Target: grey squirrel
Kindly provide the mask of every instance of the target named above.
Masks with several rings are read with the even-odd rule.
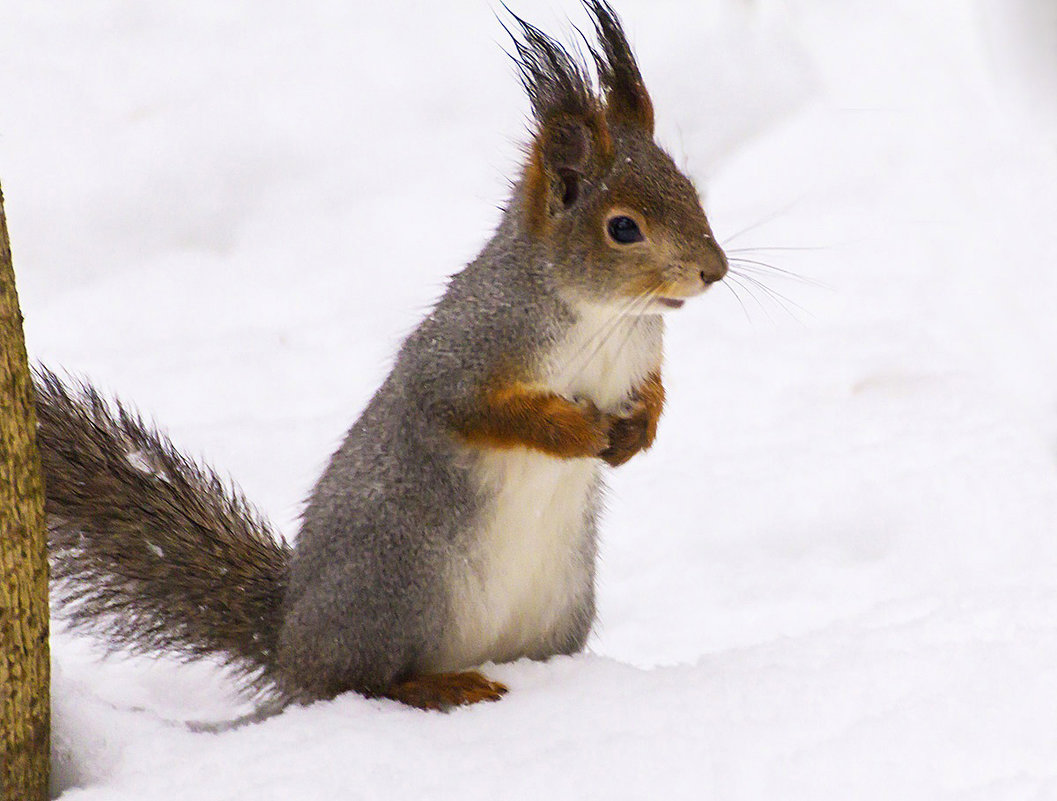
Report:
[[[484,663],[575,653],[583,648],[595,615],[594,578],[602,463],[617,466],[652,444],[665,398],[661,378],[663,314],[725,277],[727,259],[714,239],[693,184],[653,140],[653,106],[617,16],[605,0],[583,0],[593,20],[598,45],[586,45],[599,80],[596,89],[587,65],[537,28],[517,17],[513,56],[531,104],[534,126],[524,165],[496,231],[477,258],[454,277],[434,308],[402,345],[391,372],[352,427],[309,496],[294,548],[278,539],[238,491],[177,452],[168,440],[118,403],[108,403],[87,383],[76,387],[40,367],[36,377],[39,444],[45,476],[50,543],[58,606],[73,626],[101,631],[111,644],[143,651],[219,657],[241,675],[245,688],[276,709],[352,691],[434,710],[500,697],[507,689],[472,669]]]

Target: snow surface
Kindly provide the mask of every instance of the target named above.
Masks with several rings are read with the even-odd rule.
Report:
[[[721,287],[670,317],[666,374],[670,403],[655,450],[615,472],[603,531],[599,622],[587,655],[487,669],[513,689],[503,702],[436,716],[349,695],[223,735],[189,733],[178,721],[229,717],[246,710],[217,668],[146,659],[101,661],[85,639],[54,635],[56,788],[68,799],[402,798],[1057,799],[1057,313],[1057,116],[1052,5],[1040,1],[627,0],[620,5],[658,109],[659,137],[708,191],[705,207],[726,246],[809,279],[750,272],[785,299],[732,283],[742,301]],[[178,444],[230,473],[290,536],[299,500],[381,378],[400,339],[490,233],[516,162],[526,106],[501,50],[502,33],[487,3],[395,4],[86,0],[76,3],[5,3],[0,36],[0,165],[31,354],[84,375],[160,420]],[[514,9],[550,30],[583,18],[577,7],[523,0]]]

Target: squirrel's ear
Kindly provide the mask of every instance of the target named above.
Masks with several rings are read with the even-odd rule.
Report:
[[[580,119],[565,115],[560,115],[542,124],[535,138],[532,149],[532,160],[537,162],[550,179],[550,192],[555,200],[561,200],[561,207],[568,208],[578,199],[582,182],[600,172],[603,164],[611,154],[612,147],[601,113],[585,119]]]
[[[514,46],[513,58],[530,101],[537,129],[531,145],[525,179],[530,225],[539,231],[552,216],[572,206],[579,197],[584,179],[600,173],[612,155],[612,146],[603,109],[584,66],[558,42],[535,27],[511,13],[520,28],[521,38],[511,35]]]
[[[606,117],[613,124],[623,124],[638,128],[651,137],[654,129],[654,115],[653,106],[635,59],[616,13],[605,0],[584,0],[584,4],[594,17],[595,28],[601,52],[591,48],[591,52],[596,64],[601,85],[605,91]]]
[[[530,226],[538,231],[544,228],[548,220],[573,206],[580,197],[583,185],[602,172],[605,162],[612,156],[612,145],[600,110],[594,117],[584,119],[562,114],[542,123],[531,145],[524,183]]]

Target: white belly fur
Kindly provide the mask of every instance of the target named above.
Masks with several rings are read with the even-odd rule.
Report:
[[[564,622],[591,593],[593,547],[586,521],[599,489],[600,459],[560,459],[526,448],[485,450],[475,454],[475,474],[484,503],[471,549],[453,567],[452,597],[453,628],[434,668],[438,670],[456,670],[489,661],[507,661],[524,656],[540,658],[551,654]],[[657,318],[628,319],[606,339],[605,319],[591,314],[575,327],[549,360],[540,384],[568,397],[588,397],[604,410],[617,409],[627,398],[632,388],[660,365],[661,322]]]

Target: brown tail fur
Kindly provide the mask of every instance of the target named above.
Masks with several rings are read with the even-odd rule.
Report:
[[[177,453],[168,440],[119,403],[109,404],[89,385],[69,386],[47,369],[36,369],[38,439],[46,485],[46,505],[56,607],[72,626],[104,633],[107,643],[146,653],[166,651],[191,659],[207,655],[218,657],[244,679],[247,689],[266,693],[275,675],[275,646],[290,550],[238,491],[211,472]]]

